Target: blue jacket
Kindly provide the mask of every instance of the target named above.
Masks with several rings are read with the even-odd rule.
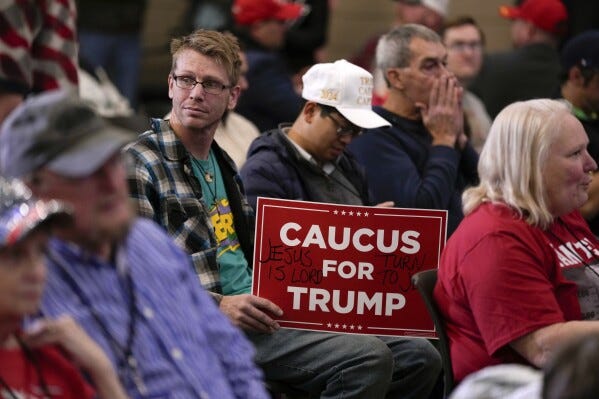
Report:
[[[350,143],[349,150],[366,169],[366,175],[376,202],[391,200],[399,207],[448,210],[448,237],[454,231],[463,217],[461,206],[461,195],[465,187],[478,183],[477,165],[479,156],[469,143],[462,152],[446,146],[431,146],[432,138],[421,121],[408,120],[379,107],[374,107],[375,111],[390,122],[393,126],[368,130]]]
[[[317,201],[314,196],[318,186],[310,183],[316,174],[323,174],[322,170],[301,157],[291,143],[284,136],[280,128],[266,132],[256,139],[249,148],[247,160],[240,172],[248,202],[255,209],[258,196],[296,200],[311,201]],[[343,175],[347,178],[360,194],[364,205],[372,205],[363,171],[351,155],[343,153],[337,161],[337,166]]]
[[[295,120],[303,105],[304,101],[295,91],[290,74],[282,57],[277,53],[255,48],[246,50],[248,65],[248,71],[246,75],[249,86],[240,97],[235,111],[254,123],[261,132],[276,128],[281,123]]]

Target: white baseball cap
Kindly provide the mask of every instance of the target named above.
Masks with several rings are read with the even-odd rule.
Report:
[[[447,17],[448,13],[449,0],[420,0],[423,5],[436,12],[443,17]]]
[[[447,17],[448,14],[449,0],[398,0],[401,2],[408,5],[420,5],[424,6],[440,15],[442,17]]]
[[[372,110],[373,76],[368,71],[345,60],[339,60],[332,63],[322,63],[313,65],[302,77],[303,84],[302,97],[306,100],[333,107],[353,124],[362,128],[374,128],[387,126],[391,124]]]

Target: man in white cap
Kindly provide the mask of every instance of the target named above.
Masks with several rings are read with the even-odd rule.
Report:
[[[281,329],[276,320],[282,313],[281,307],[271,301],[250,294],[253,256],[253,213],[242,191],[240,180],[232,163],[212,138],[225,108],[234,106],[237,95],[238,57],[239,49],[232,38],[212,31],[197,31],[175,43],[169,93],[174,100],[170,121],[158,121],[158,127],[141,135],[137,142],[126,150],[133,160],[129,173],[130,185],[135,204],[140,213],[159,222],[190,255],[200,281],[232,322],[243,330],[256,348],[256,363],[262,367],[267,380],[282,382],[316,397],[334,398],[427,398],[441,372],[440,357],[425,340],[394,340],[391,346],[378,337]],[[368,105],[370,97],[368,93],[363,100]],[[372,116],[367,110],[358,111]],[[320,123],[332,123],[328,119]]]
[[[307,101],[300,113],[292,124],[281,124],[279,128],[264,133],[254,141],[248,153],[248,159],[240,172],[250,204],[255,207],[257,196],[309,201],[356,205],[372,205],[363,170],[344,148],[366,128],[387,127],[391,124],[371,110],[373,78],[369,72],[344,60],[339,60],[332,63],[317,64],[310,68],[302,78],[303,86],[302,97]],[[428,397],[433,387],[439,368],[438,352],[427,340],[419,338],[391,337],[380,337],[393,353],[394,371],[388,397]],[[410,387],[400,382],[407,370],[415,382]],[[409,372],[416,369],[413,362],[416,358],[419,365],[417,373]],[[355,337],[355,344],[360,345],[361,338]],[[392,206],[393,202],[387,202],[385,206]]]
[[[395,22],[396,26],[409,23],[417,23],[426,26],[435,31],[439,32],[442,26],[444,19],[448,16],[449,0],[395,0]]]
[[[333,63],[320,63],[310,68],[302,78],[303,84],[302,97],[307,101],[293,124],[281,124],[279,128],[266,132],[253,142],[249,150],[247,162],[240,172],[246,189],[246,194],[251,205],[255,208],[257,196],[357,205],[372,205],[363,171],[351,155],[345,151],[345,147],[366,128],[390,126],[388,122],[370,109],[374,77],[369,72],[344,60],[340,60]]]

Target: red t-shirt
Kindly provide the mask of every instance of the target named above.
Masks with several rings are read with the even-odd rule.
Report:
[[[85,381],[77,369],[63,356],[59,350],[52,346],[46,346],[35,351],[35,355],[41,368],[41,373],[53,399],[57,398],[64,399],[82,399],[95,397],[94,391]],[[0,349],[0,376],[8,385],[16,396],[28,399],[45,399],[38,375],[32,362],[28,360],[21,349]],[[4,392],[4,388],[0,385],[0,397],[11,397],[8,392]]]
[[[507,345],[511,342],[539,328],[555,323],[582,319],[581,307],[586,318],[597,318],[591,308],[599,309],[599,279],[589,268],[596,264],[599,254],[599,243],[577,211],[560,218],[546,231],[529,225],[504,205],[483,204],[463,220],[448,242],[441,259],[438,281],[433,294],[445,319],[450,346],[454,376],[458,382],[469,374],[490,365],[505,363],[528,363]],[[578,289],[577,284],[586,288]]]

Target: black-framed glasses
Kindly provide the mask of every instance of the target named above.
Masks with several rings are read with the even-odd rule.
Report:
[[[177,76],[173,74],[172,76],[177,86],[182,89],[186,90],[190,90],[194,88],[197,84],[200,84],[205,92],[211,94],[217,95],[222,93],[226,89],[233,87],[232,85],[225,85],[220,82],[212,80],[198,81],[194,77],[182,75]]]
[[[346,136],[350,135],[354,137],[361,135],[363,130],[362,128],[351,123],[345,124],[333,117],[331,113],[327,113],[326,116],[333,120],[333,121],[337,127],[336,134],[340,136]]]

